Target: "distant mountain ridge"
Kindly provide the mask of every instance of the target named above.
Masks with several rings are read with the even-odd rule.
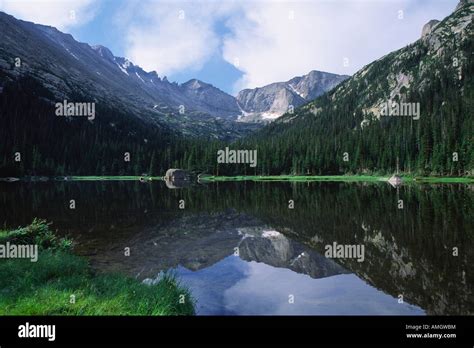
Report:
[[[263,87],[252,89],[245,89],[239,92],[236,98],[242,111],[241,121],[245,121],[249,122],[256,121],[266,121],[275,119],[289,111],[290,106],[296,108],[308,102],[313,100],[324,93],[330,90],[343,81],[350,77],[346,75],[340,75],[313,70],[306,75],[295,77],[285,82],[278,82],[267,85]]]
[[[166,96],[168,102],[175,106],[183,105],[194,110],[203,112],[218,118],[231,119],[235,118],[239,111],[238,105],[233,97],[212,85],[196,79],[192,79],[186,82],[181,84],[169,82],[166,76],[162,78],[159,77],[156,71],[147,72],[127,59],[120,57],[115,57],[109,49],[101,45],[91,46],[99,55],[118,67],[121,71],[137,81],[154,87],[160,95]]]
[[[3,32],[0,41],[0,68],[6,75],[0,82],[0,88],[7,82],[26,75],[36,78],[60,100],[69,98],[73,95],[81,95],[96,102],[109,103],[149,123],[166,125],[186,135],[204,135],[209,134],[213,137],[219,137],[219,133],[236,133],[234,128],[244,127],[244,125],[228,125],[239,118],[242,121],[261,121],[259,115],[248,117],[249,113],[271,113],[273,118],[284,113],[290,105],[299,106],[321,94],[345,78],[336,75],[314,71],[305,76],[293,78],[289,82],[272,84],[258,89],[241,91],[236,98],[205,82],[193,79],[181,84],[171,82],[165,77],[160,77],[156,71],[147,72],[126,58],[116,56],[105,46],[77,42],[71,35],[60,32],[56,28],[15,19],[13,16],[0,12],[0,23]],[[13,57],[21,58],[21,66],[15,67]],[[215,124],[214,120],[220,120],[222,124]]]

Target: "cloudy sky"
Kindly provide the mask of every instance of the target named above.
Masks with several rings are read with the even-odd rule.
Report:
[[[162,0],[0,0],[0,9],[21,19],[54,26],[61,30],[72,34],[77,40],[91,44],[101,44],[110,48],[115,55],[126,57],[146,70],[156,70],[159,76],[167,76],[170,81],[184,82],[191,78],[197,78],[210,83],[232,94],[244,88],[252,88],[278,81],[282,81],[317,70],[350,75],[372,61],[419,38],[423,24],[432,19],[441,19],[452,12],[458,1],[454,0],[274,0],[197,0],[192,1]]]

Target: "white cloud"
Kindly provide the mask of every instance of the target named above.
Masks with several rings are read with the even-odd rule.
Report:
[[[413,6],[413,2],[405,0],[385,1],[356,0],[348,1],[257,1],[243,3],[243,15],[233,17],[227,22],[232,32],[224,41],[223,51],[224,59],[233,65],[237,61],[238,67],[244,74],[234,87],[236,91],[245,88],[252,88],[278,81],[284,81],[312,70],[319,70],[342,74],[352,74],[365,65],[389,52],[402,47],[418,39],[423,24],[441,13],[447,15],[450,10],[444,11],[452,5],[440,2],[435,7]],[[346,57],[349,65],[343,65]]]
[[[391,296],[369,285],[354,274],[342,274],[316,279],[304,274],[300,274],[288,269],[272,267],[263,263],[253,261],[247,263],[247,267],[244,277],[223,291],[223,304],[228,312],[249,315],[356,315],[404,314],[417,315],[423,314],[423,309],[406,303],[401,305]],[[294,303],[289,303],[289,294],[293,295]],[[267,284],[272,284],[271,288]]]
[[[65,30],[77,26],[85,24],[93,18],[97,9],[97,2],[93,0],[5,0],[0,3],[0,10],[12,15],[20,19],[46,25],[51,25],[61,30]]]
[[[214,54],[222,54],[224,60],[235,66],[244,74],[234,87],[235,93],[243,88],[252,88],[306,74],[313,69],[342,74],[352,74],[365,65],[396,49],[400,48],[418,39],[423,24],[433,18],[442,18],[451,12],[457,0],[439,1],[434,6],[426,7],[423,3],[406,0],[379,1],[371,0],[295,1],[275,0],[227,1],[185,1],[151,0],[139,1],[129,0],[117,14],[116,21],[125,32],[126,44],[126,54],[132,61],[148,70],[155,70],[161,75],[168,75],[186,70],[198,71]],[[343,65],[346,57],[349,65]],[[223,23],[227,29],[223,33]]]
[[[432,18],[440,19],[450,13],[458,0],[437,1],[427,8],[422,1],[398,0],[386,1],[364,0],[313,0],[280,1],[264,0],[234,1],[127,0],[121,3],[114,17],[119,32],[123,32],[123,41],[126,56],[147,70],[155,70],[162,76],[184,71],[197,71],[214,55],[222,55],[223,59],[234,65],[238,62],[238,69],[244,74],[234,87],[235,91],[245,88],[252,88],[278,81],[284,81],[312,70],[319,70],[343,74],[352,74],[365,65],[387,53],[414,41],[419,37],[422,25]],[[97,14],[101,2],[96,0],[0,0],[0,9],[22,19],[55,26],[62,30],[85,24]],[[344,57],[348,59],[349,65],[343,66]],[[403,18],[399,19],[399,10],[403,10]]]
[[[178,10],[164,15],[148,26],[137,24],[132,25],[129,29],[127,37],[127,43],[126,56],[147,70],[155,70],[162,74],[171,74],[182,69],[190,67],[197,69],[213,54],[218,44],[218,39],[211,29],[207,22],[202,21],[201,23],[185,19],[179,19]],[[154,14],[158,14],[157,10]]]
[[[211,2],[202,3],[158,1],[148,1],[133,5],[133,16],[126,15],[132,10],[128,5],[118,12],[118,22],[126,29],[126,55],[133,61],[147,70],[155,70],[161,75],[169,75],[184,69],[198,70],[219,49],[220,39],[213,27],[215,23],[223,14],[228,12],[233,5],[229,3],[222,4]]]

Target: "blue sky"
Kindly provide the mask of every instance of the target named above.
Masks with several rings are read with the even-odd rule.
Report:
[[[195,1],[165,0],[0,0],[0,9],[21,19],[54,26],[63,31],[70,33],[79,41],[107,46],[117,56],[123,56],[147,70],[156,70],[159,76],[167,76],[170,81],[184,82],[192,78],[198,78],[232,94],[244,88],[252,88],[302,75],[312,70],[318,70],[350,75],[372,61],[419,38],[423,25],[431,19],[441,19],[450,14],[457,4],[458,0],[299,0],[291,1],[255,0],[231,1],[199,0]]]

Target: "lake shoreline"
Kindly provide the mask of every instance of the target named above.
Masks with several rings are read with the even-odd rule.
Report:
[[[238,182],[245,181],[268,182],[369,182],[388,182],[391,176],[363,175],[324,175],[320,176],[306,175],[248,175],[226,176],[216,176],[210,175],[199,177],[199,182]],[[78,181],[139,181],[143,182],[158,181],[163,181],[165,176],[131,176],[69,176],[51,177],[43,176],[20,178],[0,178],[0,181],[13,182],[19,181],[38,182],[59,181],[57,182]],[[453,177],[443,176],[439,177],[431,176],[422,176],[400,175],[402,183],[455,183],[474,184],[474,177]]]
[[[339,175],[317,176],[279,175],[281,176],[214,176],[204,177],[199,180],[202,182],[211,182],[234,181],[249,181],[282,182],[286,181],[295,182],[388,182],[390,176],[353,175]],[[406,176],[400,176],[403,183],[474,183],[474,178],[470,177],[428,177]]]
[[[4,282],[0,296],[0,315],[167,315],[195,315],[194,300],[188,289],[182,286],[173,274],[166,274],[157,282],[151,285],[145,284],[131,277],[115,272],[102,273],[94,270],[87,259],[72,252],[72,240],[57,237],[50,228],[50,224],[45,221],[35,219],[30,225],[13,230],[0,230],[0,244],[3,242],[21,245],[28,243],[39,245],[40,249],[38,257],[30,260],[13,256],[0,261],[0,276]]]

